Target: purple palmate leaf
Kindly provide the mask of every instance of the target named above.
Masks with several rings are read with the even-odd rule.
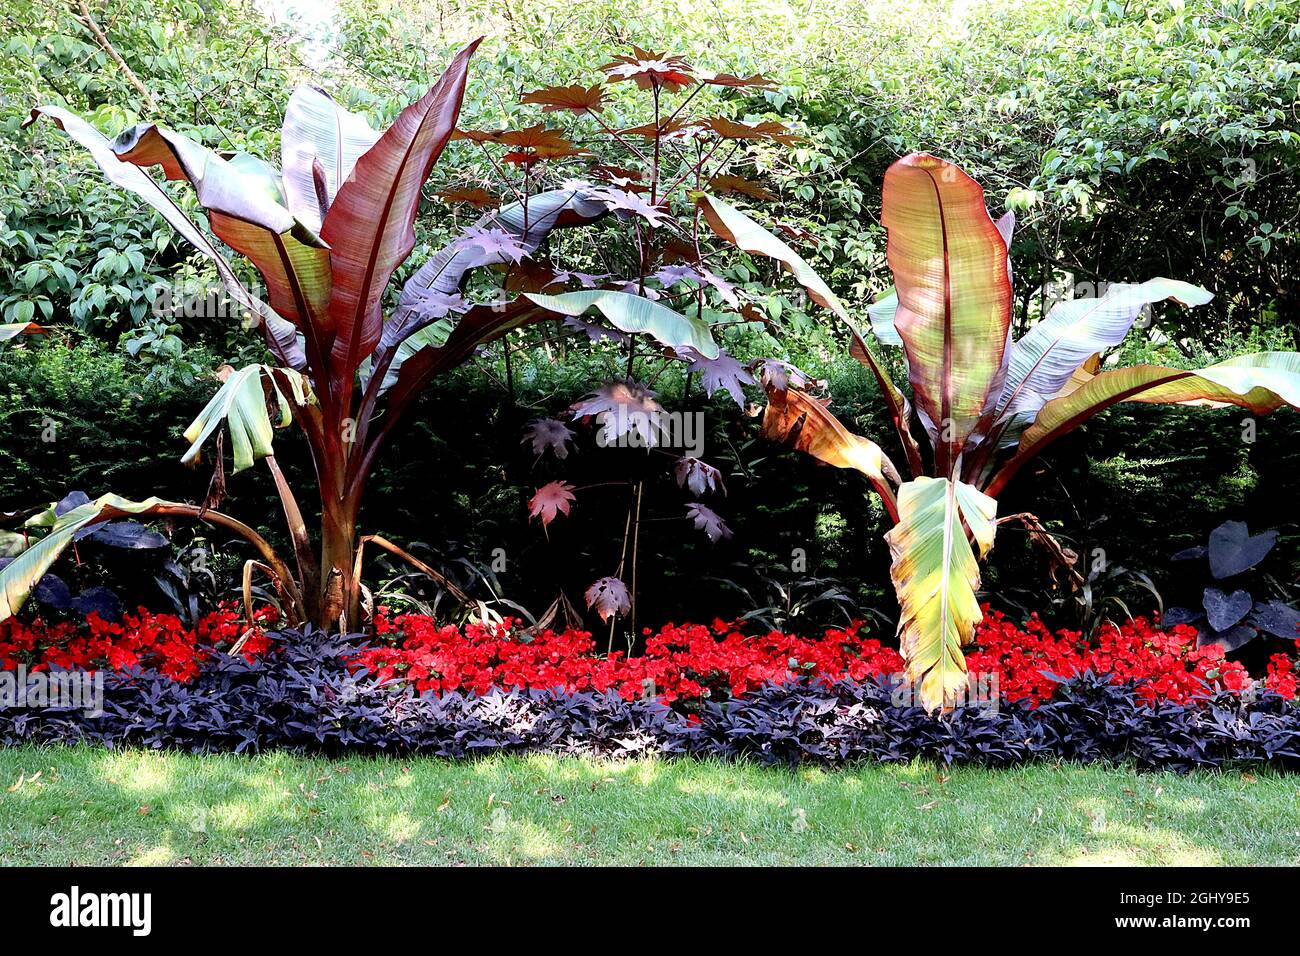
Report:
[[[590,586],[585,593],[586,602],[589,609],[595,609],[603,622],[615,616],[625,616],[630,612],[631,606],[630,596],[626,585],[617,577],[610,576],[599,579]]]
[[[732,356],[721,350],[716,359],[707,359],[690,352],[691,359],[688,372],[700,374],[702,389],[710,396],[719,389],[725,389],[739,407],[744,408],[745,398],[742,385],[753,385],[755,380],[742,364]]]
[[[555,274],[555,282],[566,284],[571,281],[576,281],[585,289],[595,288],[603,280],[609,278],[609,274],[592,274],[575,271],[566,271]]]
[[[716,543],[723,538],[730,538],[732,533],[718,514],[705,506],[696,502],[692,502],[686,505],[686,517],[693,521],[695,527],[706,534],[712,543]]]
[[[805,388],[812,379],[804,372],[789,362],[774,358],[765,358],[751,364],[751,369],[758,371],[763,388],[784,392],[790,387]]]
[[[534,454],[540,458],[548,449],[559,459],[565,459],[569,452],[568,445],[574,441],[574,433],[565,422],[555,419],[539,419],[532,422],[526,429],[521,443],[530,444]]]
[[[659,442],[661,407],[656,400],[656,393],[636,383],[618,382],[608,384],[577,402],[569,410],[573,419],[595,416],[602,429],[599,440],[602,445],[616,445],[624,436],[635,435],[637,439],[633,444],[646,448],[656,447]]]
[[[493,226],[487,227],[471,226],[455,241],[454,248],[458,251],[480,251],[485,256],[494,258],[507,259],[518,262],[528,254],[528,249],[517,235],[499,227]]]
[[[675,476],[679,487],[685,487],[698,497],[708,492],[719,491],[726,495],[721,473],[717,468],[697,458],[691,457],[683,457],[677,461],[674,468]]]
[[[662,297],[660,291],[650,287],[642,288],[640,283],[635,280],[627,280],[613,286],[615,290],[632,295],[636,295],[654,301],[659,301]]]
[[[603,203],[610,212],[624,212],[641,217],[654,227],[664,225],[668,220],[668,213],[660,206],[652,204],[636,193],[611,187],[600,187],[589,193],[589,197]]]
[[[610,329],[604,326],[584,320],[580,317],[566,317],[562,325],[568,328],[583,332],[592,343],[596,342],[606,338],[620,344],[627,342],[627,335],[619,330]]]
[[[715,289],[726,303],[734,308],[740,306],[740,300],[734,285],[707,269],[699,268],[689,264],[672,264],[663,267],[654,274],[655,278],[667,288],[684,281],[689,281],[699,285],[706,285]]]

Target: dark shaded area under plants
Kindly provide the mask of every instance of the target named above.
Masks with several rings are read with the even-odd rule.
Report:
[[[456,371],[421,400],[374,480],[362,524],[412,550],[486,601],[496,593],[540,616],[561,589],[580,607],[582,590],[617,564],[630,492],[626,485],[592,488],[545,532],[527,518],[526,501],[536,488],[559,476],[579,487],[628,478],[630,466],[646,468],[650,511],[642,528],[638,627],[656,627],[669,620],[712,620],[779,608],[783,597],[763,577],[812,594],[837,589],[854,602],[823,601],[782,626],[810,632],[853,616],[895,615],[881,516],[864,483],[759,440],[758,424],[722,397],[706,404],[695,390],[690,407],[705,410],[705,459],[722,470],[728,495],[709,497],[734,534],[714,545],[684,517],[687,497],[661,463],[639,450],[596,448],[591,432],[580,430],[579,449],[558,466],[520,443],[527,422],[554,413],[590,390],[606,371],[599,356],[573,356],[559,369],[539,354],[517,356],[515,404],[502,386],[474,366]],[[1032,512],[1089,566],[1099,548],[1108,564],[1148,574],[1169,605],[1181,600],[1172,586],[1185,567],[1169,562],[1171,553],[1199,544],[1226,518],[1281,532],[1269,562],[1278,580],[1291,587],[1300,569],[1300,537],[1279,506],[1300,494],[1300,445],[1285,414],[1259,418],[1254,443],[1242,442],[1241,412],[1122,405],[1059,443],[1007,488],[1001,513]],[[89,342],[72,348],[52,343],[6,353],[0,376],[9,427],[0,434],[0,500],[13,507],[60,499],[69,489],[202,501],[210,474],[180,466],[181,430],[202,405],[202,393],[146,379],[143,370]],[[1047,559],[1015,525],[1001,531],[983,581],[993,603],[1016,616],[1038,611],[1054,626],[1078,626],[1081,610],[1074,594],[1051,590]],[[273,487],[264,474],[233,476],[225,507],[277,539],[281,518]],[[178,546],[203,546],[217,583],[210,596],[234,597],[242,551],[219,535],[178,525],[172,537]],[[812,372],[829,380],[836,412],[856,404],[875,409],[865,371],[849,358]],[[305,448],[288,437],[277,444],[278,456],[291,481],[307,480]],[[1154,611],[1155,599],[1136,583],[1120,580],[1114,590],[1134,614]],[[368,561],[367,581],[374,587],[410,571],[376,552]],[[414,574],[398,583],[417,598],[432,599],[436,590]],[[56,442],[41,442],[41,418],[53,411],[62,423]],[[851,423],[862,434],[886,437],[887,423],[864,418]],[[669,398],[681,392],[682,379],[673,372],[655,383]],[[499,548],[505,569],[493,570]]]

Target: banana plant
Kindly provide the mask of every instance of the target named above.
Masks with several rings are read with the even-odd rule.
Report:
[[[981,617],[979,563],[994,544],[998,496],[1024,465],[1062,436],[1118,401],[1244,407],[1257,415],[1300,403],[1300,352],[1248,354],[1196,370],[1147,365],[1100,370],[1100,354],[1121,342],[1145,307],[1168,299],[1192,307],[1210,301],[1211,293],[1187,283],[1164,278],[1111,286],[1095,298],[1061,301],[1021,337],[1013,341],[1011,265],[1008,252],[1014,221],[1010,214],[997,221],[988,213],[982,188],[956,165],[920,152],[895,161],[884,176],[882,216],[894,289],[870,308],[871,326],[881,344],[901,346],[911,396],[897,386],[838,298],[795,251],[744,214],[707,194],[698,199],[702,213],[718,235],[745,251],[777,260],[819,303],[850,327],[850,351],[876,378],[907,461],[899,468],[874,441],[849,432],[827,409],[827,402],[792,387],[770,387],[762,432],[828,464],[861,472],[881,498],[894,527],[885,535],[892,557],[891,576],[900,606],[899,637],[908,680],[924,707],[951,708],[963,700],[968,681],[964,652]]]
[[[293,568],[250,527],[209,507],[162,501],[130,502],[109,494],[62,516],[32,548],[0,571],[0,621],[15,612],[53,560],[85,529],[124,515],[190,517],[216,524],[245,538],[259,554],[244,574],[246,604],[252,570],[267,572],[282,595],[290,623],[311,622],[323,627],[355,628],[362,617],[361,558],[365,543],[376,543],[433,575],[437,574],[379,535],[357,536],[357,519],[363,492],[381,449],[414,400],[435,376],[469,359],[479,347],[529,323],[558,316],[525,296],[504,302],[472,306],[461,297],[471,270],[517,262],[537,249],[552,229],[589,223],[609,212],[577,186],[529,195],[492,211],[414,273],[390,309],[385,295],[393,274],[412,252],[422,187],[455,132],[476,40],[456,55],[436,83],[382,132],[314,86],[299,86],[288,102],[281,132],[281,170],[250,154],[221,155],[153,122],[133,126],[111,141],[85,120],[56,105],[35,107],[27,123],[45,115],[85,148],[112,182],[142,198],[214,265],[225,287],[258,326],[274,362],[233,371],[184,435],[190,443],[183,460],[197,463],[204,446],[216,436],[218,469],[213,485],[223,485],[221,442],[228,434],[236,473],[264,461],[275,482],[293,546]],[[706,326],[659,306],[648,316],[644,299],[611,291],[600,305],[610,323],[648,332],[669,347],[688,344],[717,355]],[[275,459],[275,431],[293,424],[306,436],[316,476],[320,521],[315,534]],[[167,180],[188,182],[207,217],[206,230],[186,216],[168,189],[145,171],[156,167]],[[208,231],[255,266],[266,288],[266,302],[244,285]]]

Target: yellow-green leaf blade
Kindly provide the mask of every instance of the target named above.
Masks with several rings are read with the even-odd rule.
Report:
[[[976,596],[980,583],[978,561],[992,545],[995,529],[996,502],[969,485],[944,478],[921,477],[900,487],[898,498],[899,522],[886,536],[892,555],[891,574],[901,609],[899,632],[908,681],[917,689],[921,704],[929,709],[950,706],[963,696],[968,681],[962,647],[972,642],[975,624],[983,617]],[[980,554],[971,547],[972,537]]]

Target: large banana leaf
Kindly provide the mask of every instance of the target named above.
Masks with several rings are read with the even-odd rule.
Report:
[[[330,252],[314,231],[301,224],[283,204],[279,176],[262,161],[242,154],[229,161],[178,133],[149,124],[141,124],[124,131],[110,147],[121,161],[145,168],[159,164],[167,179],[188,181],[209,218],[211,229],[222,241],[251,260],[266,281],[271,306],[278,313],[303,328],[324,315],[330,292]]]
[[[893,324],[904,345],[915,402],[936,439],[936,467],[942,475],[951,472],[966,442],[990,408],[994,391],[1004,376],[1010,325],[1011,292],[1006,238],[987,212],[982,187],[956,166],[926,154],[912,154],[892,164],[885,176],[881,218],[888,231],[887,255],[899,301]]]
[[[122,517],[145,515],[162,506],[169,506],[173,504],[153,497],[141,502],[132,502],[114,495],[106,495],[94,501],[80,506],[57,518],[47,535],[21,553],[0,570],[0,622],[19,611],[33,589],[59,556],[72,542],[77,533],[86,527]]]
[[[980,583],[978,562],[993,545],[997,502],[966,483],[922,476],[901,486],[898,493],[898,523],[886,536],[892,555],[891,575],[901,609],[899,632],[907,679],[918,692],[921,704],[929,709],[952,706],[963,695],[968,674],[962,648],[971,642],[975,625],[982,616],[976,596]],[[978,548],[978,556],[971,546],[972,539]]]
[[[467,245],[454,241],[433,256],[413,274],[403,287],[397,309],[384,325],[380,349],[393,347],[428,324],[442,319],[445,314],[440,302],[462,290],[467,273],[474,268],[508,262],[510,258],[504,250],[477,245]],[[499,229],[517,240],[517,250],[531,255],[553,229],[593,222],[608,213],[608,206],[586,196],[581,189],[567,187],[530,196],[526,205],[520,200],[483,215],[471,229]],[[422,304],[432,296],[438,304],[436,308],[428,309]]]
[[[716,197],[700,195],[697,202],[707,222],[717,235],[743,251],[775,259],[791,274],[817,303],[830,310],[849,327],[855,340],[850,353],[872,371],[891,410],[891,414],[914,471],[919,467],[919,454],[909,428],[910,408],[906,400],[868,346],[842,303],[805,260],[784,242],[742,213]]]
[[[868,307],[868,314],[873,332],[878,340],[883,344],[895,346],[902,346],[903,342],[894,325],[898,304],[897,291],[891,287],[889,290]]]
[[[1067,300],[1059,303],[1012,347],[1006,381],[997,408],[1001,445],[1014,444],[1044,404],[1066,386],[1074,372],[1094,354],[1121,343],[1144,307],[1170,298],[1190,307],[1208,303],[1213,295],[1199,287],[1176,280],[1157,278],[1136,284],[1113,285],[1100,297]]]
[[[1244,407],[1256,414],[1265,414],[1285,405],[1300,409],[1300,352],[1268,352],[1239,356],[1199,370],[1184,370],[1160,366],[1146,365],[1103,371],[1094,375],[1078,371],[1060,395],[1042,405],[1032,425],[1022,435],[1016,453],[993,476],[986,491],[996,496],[1023,464],[1046,448],[1050,443],[1104,409],[1122,401]]]
[[[720,353],[706,322],[697,317],[683,315],[653,300],[633,294],[611,290],[584,290],[554,295],[527,292],[524,297],[542,308],[574,318],[594,307],[600,311],[608,321],[622,331],[630,334],[647,333],[662,344],[674,349],[689,348],[706,359],[716,359]]]
[[[20,322],[14,323],[0,324],[0,342],[4,342],[24,334],[44,334],[47,330],[34,322]]]
[[[468,360],[478,348],[498,339],[509,331],[555,317],[554,312],[531,301],[528,297],[521,296],[503,306],[476,305],[456,320],[445,340],[438,345],[435,336],[430,336],[431,341],[405,358],[395,373],[396,381],[387,376],[383,388],[392,390],[389,396],[389,416],[406,406],[433,377]],[[402,343],[410,342],[430,331],[426,329]]]
[[[830,310],[842,319],[848,319],[848,314],[840,300],[802,257],[780,239],[738,210],[713,196],[699,195],[698,205],[711,229],[720,237],[743,251],[772,258],[781,264],[805,289],[817,303]]]
[[[870,349],[861,333],[852,322],[846,322],[850,329],[851,337],[849,352],[851,356],[872,371],[889,407],[896,432],[904,449],[912,476],[921,475],[924,469],[918,444],[910,428],[911,406],[907,398],[894,384]]]
[[[886,477],[896,482],[900,479],[897,470],[877,444],[868,439],[849,432],[827,408],[827,403],[814,398],[795,388],[781,389],[771,388],[762,426],[763,438],[786,444],[834,467],[853,469],[865,475],[880,488]],[[887,503],[893,503],[893,492],[885,485]]]
[[[444,347],[451,332],[457,323],[456,319],[444,317],[433,322],[408,335],[397,344],[379,387],[379,396],[387,393],[397,382],[405,362],[425,348],[438,349]],[[362,364],[360,371],[360,379],[363,389],[369,389],[373,368],[372,357]]]
[[[321,229],[326,213],[342,185],[350,176],[360,156],[376,143],[381,133],[372,128],[364,117],[344,109],[325,91],[303,83],[296,89],[287,105],[281,132],[281,158],[283,169],[283,185],[288,207],[298,219],[317,232]]]
[[[183,435],[191,444],[181,461],[189,465],[197,460],[203,445],[224,421],[230,435],[235,473],[250,467],[257,461],[273,454],[274,429],[288,427],[293,419],[292,406],[303,406],[315,401],[308,380],[292,370],[274,369],[264,365],[250,365],[232,373]],[[286,396],[280,382],[287,386],[290,394]],[[272,421],[272,407],[276,417]]]
[[[140,197],[163,216],[168,223],[201,253],[213,261],[224,284],[232,296],[260,320],[269,346],[283,364],[293,368],[302,368],[305,364],[305,355],[297,340],[297,331],[293,323],[277,313],[271,306],[252,295],[235,274],[228,262],[207,237],[179,208],[161,185],[135,165],[121,159],[112,143],[90,124],[69,111],[57,106],[46,105],[34,108],[25,125],[45,114],[74,140],[87,149],[110,181]]]
[[[322,224],[321,237],[330,245],[334,280],[329,307],[336,375],[348,383],[363,358],[375,350],[383,331],[381,300],[393,272],[408,257],[415,243],[414,222],[425,180],[455,130],[464,92],[469,61],[480,41],[476,40],[455,56],[436,84],[417,102],[407,107],[371,148],[357,159],[351,175],[339,188]]]

